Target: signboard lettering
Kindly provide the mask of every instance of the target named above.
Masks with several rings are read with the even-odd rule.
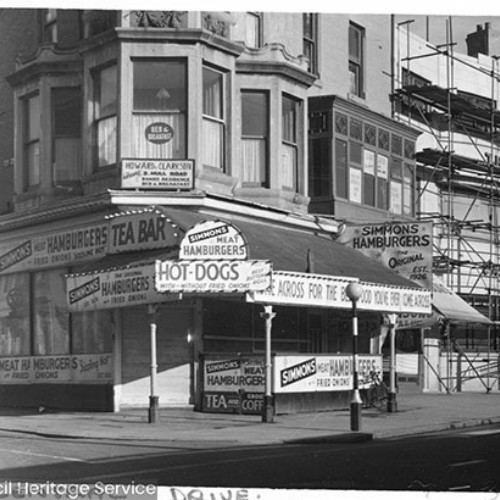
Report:
[[[162,122],[156,122],[147,126],[145,130],[145,136],[146,140],[155,144],[163,144],[168,142],[172,139],[174,135],[174,131],[170,125],[166,123]]]
[[[4,358],[0,359],[0,384],[6,384],[60,383],[73,382],[104,384],[113,381],[113,357],[111,353],[75,355],[45,356]]]
[[[189,190],[194,188],[194,160],[160,160],[150,159],[146,160],[136,159],[123,159],[121,166],[122,166],[121,179],[122,188],[145,189]]]
[[[248,259],[248,247],[245,239],[240,231],[233,226],[221,221],[206,221],[196,225],[187,232],[181,243],[179,255],[180,259],[187,260],[200,259],[209,260],[207,259],[218,260],[222,259],[231,260],[244,260]]]
[[[270,261],[175,261],[171,260],[163,261],[157,260],[155,285],[158,292],[212,293],[232,293],[237,292],[242,293],[251,290],[262,290],[270,286],[272,268]]]
[[[121,269],[99,272],[91,278],[87,275],[67,275],[67,286],[68,310],[72,312],[120,307],[178,300],[178,294],[163,294],[157,293],[154,287],[154,276],[155,268],[153,263]]]

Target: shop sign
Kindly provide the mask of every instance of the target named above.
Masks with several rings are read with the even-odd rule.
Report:
[[[337,241],[347,245],[369,257],[376,260],[405,277],[428,289],[432,289],[432,233],[433,227],[432,222],[387,222],[378,224],[349,225],[344,228]]]
[[[156,291],[154,285],[154,278],[155,268],[153,263],[138,266],[100,272],[92,274],[71,275],[67,276],[67,297],[68,311],[73,312],[116,308],[176,300],[180,300],[178,294],[161,294]]]
[[[180,247],[179,258],[185,260],[194,260],[198,259],[211,260],[246,260],[249,256],[247,243],[242,233],[237,228],[230,224],[218,220],[216,221],[205,221],[196,225],[189,230],[182,241]]]
[[[315,307],[342,308],[346,309],[351,308],[352,304],[346,294],[346,288],[349,283],[358,280],[353,279],[303,273],[290,273],[279,271],[273,271],[271,288],[261,291],[256,291],[247,294],[247,301],[267,304]],[[431,314],[431,292],[423,289],[404,288],[370,283],[360,283],[363,289],[363,293],[357,304],[359,310],[368,311],[402,313],[416,313]]]
[[[203,411],[249,414],[260,414],[262,410],[265,388],[265,367],[263,358],[247,356],[223,357],[206,357],[203,362]]]
[[[243,392],[237,393],[218,392],[214,393],[204,393],[203,396],[202,410],[207,412],[228,413],[234,413],[260,415],[261,414],[264,401],[264,393],[249,393]]]
[[[344,391],[353,390],[353,355],[314,355],[310,356],[304,355],[278,355],[274,357],[273,370],[273,392],[277,394],[284,393],[298,393]],[[382,355],[358,355],[358,372],[359,388],[369,388],[372,372],[382,374]]]
[[[144,189],[181,190],[189,190],[194,188],[194,160],[166,160],[144,159],[123,159],[121,165],[121,188]]]
[[[270,261],[256,260],[239,261],[171,260],[164,261],[156,260],[155,284],[157,292],[214,293],[243,293],[253,290],[263,290],[269,287],[271,283],[272,265]]]
[[[265,389],[265,369],[262,359],[252,359],[236,357],[234,358],[211,360],[205,360],[204,367],[204,391],[209,392],[236,392],[240,391],[249,392],[263,392]]]
[[[174,131],[172,127],[167,123],[161,122],[156,122],[147,126],[145,130],[145,138],[150,142],[156,144],[163,144],[168,143],[172,139],[174,135]]]
[[[78,227],[17,240],[7,244],[0,245],[0,273],[7,273],[58,266],[63,266],[69,263],[89,261],[101,257],[105,254],[108,242],[109,230],[109,224],[106,222],[82,227]]]
[[[108,254],[113,254],[125,252],[158,248],[177,246],[179,241],[179,228],[174,224],[164,215],[154,210],[145,210],[135,213],[130,213],[126,212],[110,217]]]
[[[113,357],[111,353],[97,354],[67,355],[26,357],[6,357],[0,358],[0,384],[35,384],[86,383],[105,384],[113,381]]]

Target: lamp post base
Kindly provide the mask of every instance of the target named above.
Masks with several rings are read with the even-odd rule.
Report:
[[[361,413],[362,403],[357,401],[352,401],[350,407],[350,415],[351,431],[361,431]]]
[[[274,419],[274,411],[273,396],[269,396],[265,395],[264,398],[262,410],[262,422],[265,423],[272,423]]]
[[[396,393],[394,392],[389,392],[388,394],[387,407],[387,411],[390,412],[397,412],[397,406]]]
[[[155,423],[159,421],[159,397],[157,396],[150,396],[149,398],[149,402],[148,419],[149,423]]]

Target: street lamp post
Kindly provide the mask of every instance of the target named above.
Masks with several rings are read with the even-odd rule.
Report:
[[[350,415],[351,431],[361,431],[361,412],[362,402],[359,390],[358,367],[358,329],[357,306],[357,302],[362,295],[363,289],[359,283],[351,282],[346,288],[346,295],[351,300],[352,306],[352,331],[353,341],[352,345],[353,349],[353,391],[350,406]]]

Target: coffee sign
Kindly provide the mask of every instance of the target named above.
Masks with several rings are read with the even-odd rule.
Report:
[[[146,127],[145,132],[145,138],[150,142],[156,144],[164,144],[168,142],[172,139],[174,135],[174,131],[170,125],[166,123],[162,122],[155,122]]]

